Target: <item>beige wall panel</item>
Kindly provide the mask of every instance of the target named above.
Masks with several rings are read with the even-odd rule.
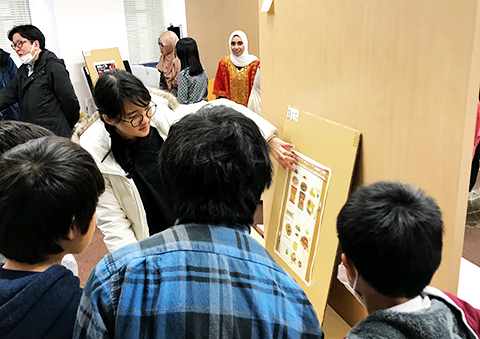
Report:
[[[207,72],[209,79],[215,78],[219,60],[230,53],[228,42],[228,38],[233,31],[239,29],[244,31],[247,35],[249,42],[249,53],[260,57],[259,52],[259,13],[257,0],[244,0],[240,1],[222,0],[185,0],[188,30],[189,36],[195,39],[198,45],[201,61]]]
[[[455,293],[457,289],[459,266],[462,250],[470,164],[472,157],[474,124],[480,79],[478,0],[455,1],[447,0],[355,0],[333,1],[275,0],[270,13],[260,13],[260,32],[262,63],[262,115],[281,129],[288,105],[316,114],[362,131],[362,143],[355,175],[355,184],[369,183],[380,180],[396,180],[417,185],[435,198],[442,209],[446,229],[442,264],[432,283],[435,287]],[[265,207],[271,206],[270,194],[265,194]]]

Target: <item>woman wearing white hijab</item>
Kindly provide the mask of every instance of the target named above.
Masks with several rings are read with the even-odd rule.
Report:
[[[248,40],[246,35],[243,31],[237,30],[230,35],[229,42],[231,54],[220,60],[216,75],[213,93],[218,98],[223,97],[245,106],[249,105],[249,99],[251,95],[252,88],[256,88],[258,91],[255,97],[258,104],[248,106],[254,111],[259,114],[259,100],[260,62],[257,57],[248,53]]]

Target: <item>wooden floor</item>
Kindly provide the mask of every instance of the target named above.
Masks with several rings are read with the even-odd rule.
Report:
[[[97,227],[94,234],[90,244],[84,252],[78,255],[74,255],[78,265],[78,275],[80,279],[80,286],[83,288],[85,285],[90,274],[99,261],[108,253],[108,251],[103,241],[104,236]]]

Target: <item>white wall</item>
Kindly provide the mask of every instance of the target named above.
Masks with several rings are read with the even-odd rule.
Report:
[[[85,65],[82,51],[87,50],[118,47],[123,60],[129,59],[123,0],[85,0],[81,1],[73,0],[30,0],[30,5],[33,24],[38,26],[46,36],[46,48],[51,50],[64,60],[81,106],[81,112],[85,111],[85,100],[90,94],[80,68]],[[164,10],[165,22],[167,26],[171,23],[175,25],[181,24],[186,37],[186,17],[184,0],[165,0]]]
[[[56,31],[56,21],[53,4],[53,0],[29,0],[29,6],[31,19],[32,23],[38,27],[46,37],[46,48],[53,52],[60,58],[60,48],[58,40],[58,35]]]
[[[171,24],[175,26],[181,25],[182,37],[188,37],[187,30],[186,13],[185,0],[164,0],[164,10],[165,24],[167,28]]]

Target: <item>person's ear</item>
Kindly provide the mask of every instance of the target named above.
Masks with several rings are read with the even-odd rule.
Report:
[[[348,278],[352,285],[356,277],[357,272],[353,263],[346,255],[347,254],[343,253],[342,252],[341,257],[342,262],[346,269]]]
[[[116,125],[116,121],[114,121],[114,119],[109,118],[106,114],[102,114],[102,118],[104,122],[110,125]]]
[[[66,237],[67,240],[70,241],[74,240],[76,236],[78,233],[75,222],[75,217],[73,217],[69,230]]]

